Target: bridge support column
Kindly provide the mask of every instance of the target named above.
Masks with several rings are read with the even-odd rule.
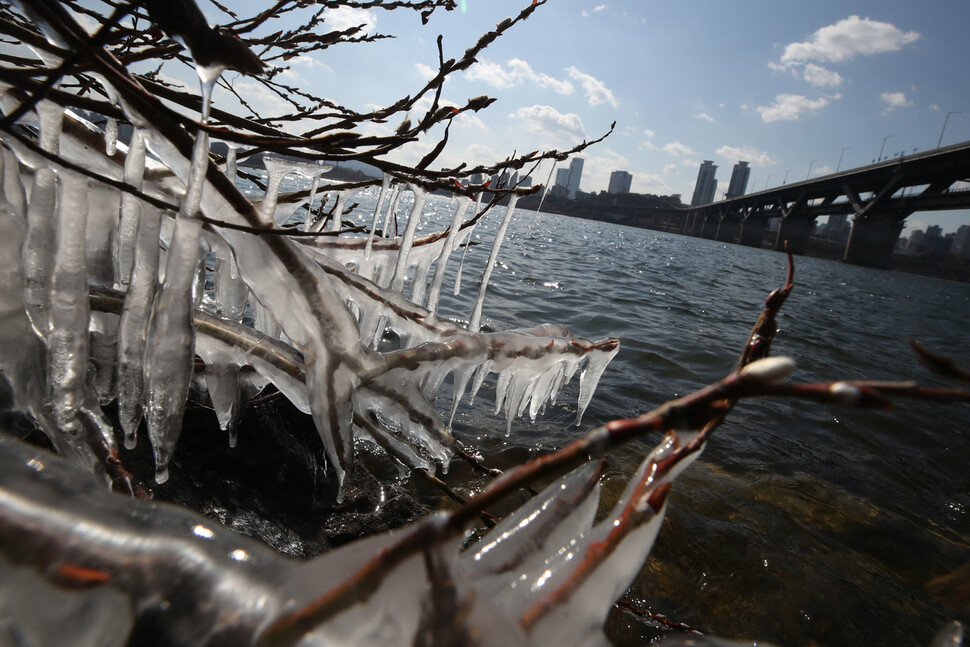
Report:
[[[804,254],[808,244],[810,236],[814,228],[815,218],[811,217],[797,216],[793,215],[788,217],[782,218],[775,243],[774,250],[784,250],[784,244],[787,240],[793,254]]]
[[[890,214],[869,213],[864,217],[854,219],[847,246],[844,254],[843,261],[852,264],[882,268],[886,266],[893,251],[903,227],[902,219],[898,219]]]
[[[710,239],[716,239],[717,231],[720,221],[716,215],[711,214],[702,217],[701,222],[701,226],[699,232],[700,237]],[[698,230],[695,226],[695,236],[699,234],[696,233]]]
[[[736,243],[741,230],[742,222],[740,218],[728,216],[721,219],[715,237],[717,241],[732,243]]]
[[[763,241],[768,228],[768,218],[762,218],[748,217],[742,221],[739,238],[738,242],[743,245],[757,247],[761,247]]]

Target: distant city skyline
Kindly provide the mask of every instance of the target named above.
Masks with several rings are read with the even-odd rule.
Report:
[[[594,192],[608,189],[610,173],[619,169],[632,173],[632,193],[692,196],[699,163],[708,158],[720,167],[719,186],[729,186],[729,169],[741,159],[750,162],[750,191],[869,164],[874,159],[970,140],[970,86],[964,82],[970,44],[965,32],[970,20],[970,4],[930,0],[821,0],[811,3],[787,3],[766,12],[763,4],[707,3],[701,11],[689,3],[647,3],[631,0],[598,3],[587,0],[555,0],[493,42],[465,72],[456,75],[443,87],[442,102],[455,105],[483,93],[498,99],[488,110],[458,116],[449,134],[449,145],[435,164],[494,163],[517,151],[559,149],[603,135],[615,120],[617,128],[609,138],[583,152],[586,162],[579,190]],[[417,92],[438,68],[436,38],[441,33],[444,58],[456,57],[502,20],[529,5],[528,0],[466,0],[456,11],[436,11],[425,28],[416,12],[354,9],[324,10],[326,23],[336,30],[363,24],[368,34],[389,33],[397,37],[367,44],[334,46],[318,54],[294,57],[281,81],[306,87],[353,109],[370,110]],[[275,96],[255,80],[229,75],[235,88],[258,110],[286,110]],[[970,212],[911,215],[906,228],[917,229],[938,221],[947,232],[970,222]],[[416,163],[435,145],[434,136],[405,148],[399,162]],[[168,65],[161,73],[194,84],[193,71]],[[226,21],[225,15],[207,4],[203,7],[213,23]],[[534,173],[535,183],[546,183],[550,165],[544,164]],[[236,101],[223,91],[215,96],[215,106]],[[414,110],[413,119],[431,102],[428,97]],[[239,0],[240,4],[260,6],[256,0]]]

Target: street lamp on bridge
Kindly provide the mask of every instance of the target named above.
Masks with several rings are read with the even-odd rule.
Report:
[[[882,156],[886,143],[889,139],[893,137],[893,135],[889,135],[889,136],[884,137],[877,161],[881,161],[882,160]]]
[[[811,171],[814,164],[814,163],[819,160],[812,160],[809,167],[808,172],[806,176],[807,181],[810,177]]]
[[[951,111],[947,113],[945,119],[938,141],[937,148],[939,148],[941,144],[944,132],[948,122],[949,116],[953,114],[962,114],[962,111]]]
[[[844,152],[848,150],[852,150],[852,148],[850,147],[843,147],[840,156],[836,171],[837,172],[840,170],[841,164],[843,158]]]

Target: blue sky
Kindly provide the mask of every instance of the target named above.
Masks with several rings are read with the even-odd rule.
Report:
[[[943,144],[970,140],[970,37],[970,3],[953,0],[853,0],[802,2],[691,2],[551,0],[530,18],[493,43],[474,66],[446,83],[442,98],[455,104],[482,93],[499,99],[488,110],[457,120],[443,163],[501,160],[513,152],[568,145],[603,134],[615,119],[617,131],[606,141],[586,151],[582,190],[603,191],[613,170],[633,173],[633,192],[681,195],[689,202],[700,161],[711,158],[718,166],[719,191],[725,190],[733,164],[741,158],[752,163],[749,191],[835,171],[840,161],[843,169],[870,163],[883,151],[884,156],[935,148],[949,111]],[[525,5],[525,0],[464,0],[459,11],[435,13],[427,27],[411,12],[374,10],[333,12],[327,21],[336,28],[355,23],[398,38],[367,45],[344,45],[292,64],[289,78],[353,108],[389,103],[420,88],[436,61],[435,37],[443,34],[445,57],[458,57],[481,34]],[[910,227],[939,223],[948,231],[970,221],[968,212],[912,215]],[[416,161],[435,144],[429,140],[402,151],[403,161]],[[549,167],[537,173],[544,182]]]

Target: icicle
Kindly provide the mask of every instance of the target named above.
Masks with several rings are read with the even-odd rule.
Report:
[[[168,465],[181,430],[181,424],[193,370],[194,327],[192,318],[193,298],[192,292],[200,262],[200,241],[202,221],[198,218],[208,164],[208,135],[200,130],[195,142],[188,182],[167,256],[165,279],[155,303],[146,357],[147,423],[156,464],[156,481],[163,484],[168,478]],[[219,74],[197,65],[202,86],[203,102],[202,120],[207,120],[212,88]]]
[[[453,295],[457,296],[460,292],[461,288],[461,280],[465,258],[471,245],[471,238],[475,228],[473,224],[468,233],[467,239],[457,273],[453,290]],[[479,192],[476,198],[474,213],[475,216],[480,213],[483,192]]]
[[[214,297],[217,311],[222,316],[239,323],[243,318],[248,291],[239,274],[231,248],[219,239],[212,242],[215,255],[214,280]]]
[[[457,196],[456,205],[446,240],[437,260],[436,268],[427,302],[427,309],[433,313],[437,314],[440,295],[447,264],[458,236],[461,223],[468,206],[471,202],[470,198],[463,196]]]
[[[2,153],[4,157],[4,171],[3,176],[4,192],[7,197],[8,206],[22,218],[24,217],[27,212],[26,192],[22,182],[19,167],[19,161],[13,153],[9,149],[4,148]]]
[[[333,214],[330,220],[330,231],[338,231],[342,226],[342,217],[347,201],[357,192],[354,190],[347,191],[342,191],[338,193],[335,205],[332,210]]]
[[[90,316],[89,335],[89,364],[94,370],[94,378],[90,386],[96,392],[99,405],[104,406],[116,398],[116,366],[118,342],[118,316],[112,313],[92,312]]]
[[[136,435],[143,413],[142,405],[144,392],[146,341],[159,272],[159,233],[162,215],[156,208],[147,206],[142,209],[137,225],[135,249],[131,277],[125,299],[119,324],[118,371],[119,420],[125,433],[125,445],[129,450],[135,447]]]
[[[405,231],[400,244],[394,270],[390,283],[391,290],[402,291],[408,267],[407,263],[413,242],[416,229],[421,219],[422,211],[428,195],[424,189],[416,185],[412,185],[413,201]]]
[[[388,174],[384,174],[382,180],[381,188],[379,194],[377,204],[374,211],[373,220],[369,236],[366,244],[364,256],[365,260],[369,260],[372,253],[372,246],[377,225],[378,218],[381,212],[387,192],[393,178]]]
[[[553,161],[553,163],[547,178],[547,180],[543,188],[543,192],[536,210],[538,212],[540,211],[544,199],[548,193],[547,186],[549,188],[552,177],[554,171],[557,165],[557,161]]]
[[[273,339],[279,339],[280,333],[280,328],[270,312],[259,300],[254,298],[251,302],[254,320],[254,325],[255,329]]]
[[[31,332],[31,325],[24,307],[23,277],[21,273],[19,254],[25,238],[25,224],[23,218],[10,209],[4,196],[0,193],[0,350],[0,386],[8,393],[12,392],[13,407],[23,411],[38,411],[44,398],[42,381],[43,371],[41,363],[42,353],[38,337]],[[0,155],[0,165],[4,161]]]
[[[517,195],[511,194],[504,219],[496,233],[491,252],[482,276],[478,297],[473,308],[469,321],[468,330],[475,332],[479,332],[485,294],[488,283],[513,212],[518,199]]]
[[[319,182],[319,175],[314,175],[312,180],[306,208],[306,214],[302,229],[304,232],[309,231],[313,215],[313,207]]]
[[[118,123],[116,119],[109,117],[105,126],[104,134],[105,142],[105,151],[108,156],[114,156],[117,151]]]
[[[120,201],[121,193],[96,182],[91,184],[88,193],[88,214],[86,235],[87,277],[90,285],[110,288],[116,284],[114,251],[116,247],[115,239],[119,228]]]
[[[73,435],[78,431],[77,413],[83,402],[88,355],[88,291],[85,252],[85,235],[88,206],[88,180],[68,173],[61,176],[56,233],[56,249],[50,287],[50,329],[48,335],[48,368],[49,390],[55,421],[60,429]]]
[[[393,216],[397,213],[399,201],[401,200],[404,190],[404,186],[400,184],[395,186],[393,192],[388,208],[385,214],[385,219],[383,224],[382,237],[385,238],[392,238],[391,227],[391,223]]]
[[[266,190],[262,201],[259,206],[258,212],[261,221],[266,224],[274,224],[279,191],[282,181],[291,171],[290,164],[281,158],[264,156],[263,162],[268,174]]]
[[[234,143],[227,142],[228,149],[226,156],[226,168],[225,173],[229,180],[235,185],[237,177],[237,151],[240,147]]]
[[[201,306],[205,296],[206,285],[207,281],[207,273],[206,260],[211,249],[209,243],[200,234],[198,255],[200,260],[197,269],[196,278],[192,290],[192,295],[193,307],[197,308]]]
[[[114,259],[116,287],[123,290],[129,284],[134,260],[135,241],[141,209],[139,199],[126,192],[121,195],[119,226],[115,239]],[[125,183],[140,191],[142,190],[145,165],[145,132],[137,128],[132,135],[125,163]]]
[[[589,353],[589,358],[580,376],[580,391],[578,403],[576,425],[580,425],[582,416],[592,397],[600,378],[606,367],[619,351],[619,345],[615,344],[610,348]]]
[[[35,172],[30,202],[27,215],[27,228],[26,239],[22,249],[24,289],[24,294],[28,315],[35,331],[41,339],[46,339],[48,329],[49,285],[55,247],[55,234],[54,223],[56,203],[56,189],[54,172],[49,168],[40,168]]]

